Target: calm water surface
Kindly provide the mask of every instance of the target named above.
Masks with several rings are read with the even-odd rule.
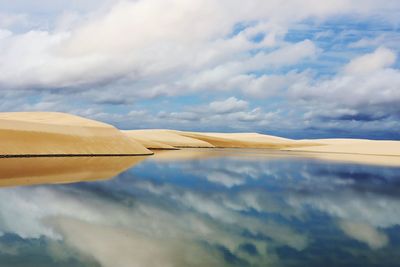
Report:
[[[185,150],[187,151],[164,152],[144,160],[130,168],[135,162],[123,158],[103,159],[36,159],[14,160],[0,159],[0,216],[0,266],[85,266],[126,267],[257,266],[346,266],[350,267],[387,266],[400,267],[400,168],[341,163],[253,151],[230,151]],[[53,180],[67,184],[31,185],[35,183],[46,183]],[[111,179],[104,179],[114,175],[118,175]]]

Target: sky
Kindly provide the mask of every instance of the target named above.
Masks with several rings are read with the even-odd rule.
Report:
[[[66,112],[110,123],[121,129],[160,128],[201,131],[242,132],[257,132],[294,138],[345,137],[400,140],[400,0],[250,0],[246,1],[232,0],[63,0],[12,1],[0,0],[0,111],[51,111]]]

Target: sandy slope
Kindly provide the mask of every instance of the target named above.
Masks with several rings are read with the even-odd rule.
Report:
[[[149,141],[154,142],[160,143],[175,147],[180,147],[207,148],[214,147],[213,145],[205,141],[180,135],[178,131],[168,130],[163,130],[154,129],[150,130],[141,130],[123,131],[131,137],[138,138]]]
[[[318,145],[310,140],[310,142],[298,141],[274,136],[255,133],[209,133],[187,132],[180,131],[176,133],[184,136],[194,138],[208,142],[216,147],[223,148],[262,148],[277,149],[289,147],[300,147],[312,145]]]
[[[131,140],[114,127],[110,125],[68,114],[51,112],[16,112],[14,113],[0,113],[0,155],[52,155],[57,154],[61,155],[70,154],[82,155],[117,154],[128,154],[137,155],[149,154],[153,153],[139,143]]]
[[[299,151],[329,153],[360,154],[371,155],[400,156],[400,141],[382,141],[358,139],[318,139],[296,140],[255,133],[209,133],[191,132],[168,130],[135,130],[126,132],[131,137],[140,139],[142,143],[149,142],[156,142],[160,146],[167,145],[177,147],[207,147],[230,148],[260,148],[275,149],[291,151]]]
[[[146,156],[137,156],[133,157],[65,157],[35,158],[0,158],[0,186],[13,186],[55,183],[70,183],[84,181],[106,179],[111,178],[115,176],[146,158]]]
[[[289,148],[286,150],[301,151],[313,152],[336,153],[361,154],[368,155],[377,155],[396,156],[400,156],[400,141],[383,141],[373,140],[351,139],[317,139],[313,141],[321,144],[317,146],[310,146],[298,148]]]
[[[298,153],[311,153],[315,157],[371,163],[377,162],[400,166],[400,141],[378,141],[355,139],[331,139],[295,140],[255,133],[204,133],[154,129],[156,130],[144,130],[120,131],[111,125],[63,113],[45,112],[23,112],[19,113],[0,113],[0,156],[39,155],[112,155],[120,154],[139,155],[148,155],[153,153],[146,148],[159,149],[190,148],[258,148],[282,150]]]
[[[122,132],[128,136],[130,138],[135,141],[140,143],[145,147],[149,149],[160,150],[174,150],[178,149],[174,147],[165,143],[163,143],[155,141],[150,140],[142,136],[144,135],[140,133],[137,133],[137,131],[120,131]]]
[[[190,132],[167,130],[143,130],[139,131],[128,131],[144,140],[149,140],[178,147],[207,147],[228,148],[259,148],[280,150],[294,153],[298,156],[302,155],[306,157],[310,157],[329,160],[355,162],[359,163],[400,166],[400,141],[378,141],[358,139],[322,139],[294,140],[273,136],[254,133],[208,133]],[[162,154],[167,158],[173,154]],[[200,146],[198,142],[203,142]]]

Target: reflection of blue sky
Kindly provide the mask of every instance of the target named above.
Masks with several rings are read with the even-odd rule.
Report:
[[[0,190],[0,230],[3,234],[0,240],[0,259],[17,260],[27,263],[27,255],[33,254],[43,266],[57,262],[66,266],[73,261],[75,265],[96,266],[96,262],[103,266],[303,266],[320,266],[321,261],[329,259],[338,266],[348,266],[352,263],[361,263],[365,266],[373,266],[373,262],[379,261],[382,266],[395,266],[390,264],[399,260],[395,253],[399,248],[400,204],[399,194],[399,169],[358,165],[338,164],[300,159],[258,157],[253,159],[233,157],[181,161],[147,161],[109,181],[72,184],[68,185],[7,188]]]

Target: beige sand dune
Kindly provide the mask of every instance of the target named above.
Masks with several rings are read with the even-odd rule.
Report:
[[[321,144],[317,146],[309,146],[297,148],[289,148],[286,150],[299,151],[316,152],[331,153],[354,154],[375,155],[396,156],[400,156],[400,141],[389,141],[373,140],[351,139],[317,139],[313,141]]]
[[[143,156],[136,156],[134,157],[63,157],[35,158],[0,158],[0,187],[40,184],[69,183],[84,181],[88,181],[108,179],[116,176],[123,171],[135,165],[147,157]]]
[[[138,138],[167,145],[179,148],[187,147],[198,148],[207,148],[214,147],[213,145],[207,142],[195,138],[187,137],[182,135],[177,131],[171,130],[158,129],[150,130],[139,130],[123,131],[131,137]]]
[[[143,138],[150,134],[154,140],[161,142],[165,142],[166,138],[174,133],[173,138],[176,143],[178,138],[180,147],[191,147],[192,139],[197,139],[208,143],[217,148],[239,148],[243,149],[250,148],[260,148],[273,150],[287,151],[294,154],[287,156],[301,156],[334,161],[351,162],[363,164],[373,164],[393,166],[400,166],[400,141],[380,141],[360,139],[315,139],[295,140],[274,136],[255,133],[209,133],[191,132],[167,130],[147,130],[146,135],[142,135]],[[191,154],[191,157],[207,157],[213,154],[208,151],[202,151],[202,153],[194,153],[186,150],[183,154],[176,153],[172,154],[170,153],[157,155],[158,159],[174,157],[184,158]],[[191,138],[189,144],[184,143],[187,139],[179,137],[175,135]],[[164,133],[168,131],[168,136]]]
[[[209,147],[228,148],[274,148],[276,149],[290,147],[300,147],[313,145],[317,145],[320,143],[293,140],[274,136],[255,133],[210,133],[190,132],[170,130],[133,130],[129,131],[122,131],[130,137],[140,142],[147,147],[158,146],[162,148],[166,145],[174,147],[188,148],[193,147],[198,147],[205,148]]]
[[[148,139],[173,146],[186,147],[207,147],[203,145],[199,145],[194,140],[205,142],[216,148],[237,148],[246,149],[257,148],[270,149],[272,152],[277,150],[291,153],[295,156],[302,156],[330,160],[352,162],[367,164],[376,164],[383,165],[400,166],[400,141],[380,141],[357,139],[319,139],[295,140],[268,135],[264,135],[256,133],[208,133],[190,132],[167,130],[147,130],[143,131],[132,131],[141,138]],[[184,157],[188,154],[194,154],[191,156],[210,156],[210,152],[203,151],[201,154],[189,152],[185,152],[181,155],[168,153],[164,154],[158,154],[157,158],[161,159],[171,157]]]
[[[152,130],[144,130],[120,131],[111,125],[63,113],[45,112],[18,112],[16,113],[0,113],[0,156],[35,156],[68,155],[148,155],[153,153],[146,148],[157,149],[194,148],[258,148],[288,151],[295,153],[308,153],[314,157],[370,163],[376,162],[380,164],[400,165],[400,141],[380,141],[356,139],[330,139],[296,140],[255,133],[203,133],[156,129]]]
[[[23,155],[118,155],[126,154],[135,155],[147,155],[153,153],[140,144],[130,139],[113,126],[103,123],[68,114],[51,112],[17,112],[13,113],[0,113],[0,155],[14,156]]]
[[[137,131],[120,131],[122,132],[128,136],[130,138],[135,141],[140,143],[145,147],[152,150],[175,150],[179,149],[173,146],[163,143],[155,141],[150,140],[142,136],[144,135],[140,133],[137,133]]]
[[[298,141],[275,136],[259,134],[257,133],[209,133],[187,132],[179,131],[178,134],[188,137],[194,138],[208,142],[216,147],[223,148],[258,148],[279,149],[289,147],[300,147],[313,145],[317,145],[319,144],[311,141],[307,142],[303,141]]]

